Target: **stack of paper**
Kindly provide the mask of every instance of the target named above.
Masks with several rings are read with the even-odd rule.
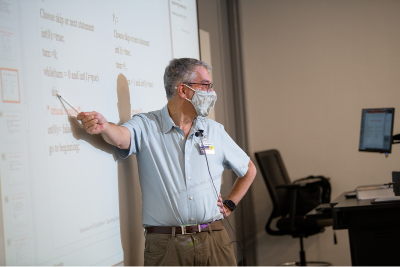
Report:
[[[394,197],[395,195],[392,187],[390,187],[387,185],[371,185],[369,186],[361,186],[357,188],[356,187],[356,191],[357,199],[360,200],[369,199],[373,199],[383,197]]]

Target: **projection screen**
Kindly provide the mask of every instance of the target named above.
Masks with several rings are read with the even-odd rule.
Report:
[[[172,58],[186,57],[199,58],[199,49],[196,0],[152,0],[120,1],[76,0],[60,1],[38,0],[34,1],[0,0],[0,68],[1,90],[0,113],[0,183],[1,187],[0,254],[0,265],[113,265],[123,260],[119,222],[117,164],[112,150],[96,142],[95,138],[89,138],[75,118],[76,112],[68,105],[63,106],[56,95],[60,94],[78,111],[99,111],[110,121],[117,123],[122,120],[122,112],[129,117],[137,113],[160,109],[166,104],[163,76],[165,67]],[[117,88],[128,88],[127,92],[118,92]]]

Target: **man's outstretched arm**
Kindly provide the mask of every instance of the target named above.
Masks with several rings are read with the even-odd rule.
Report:
[[[112,123],[107,122],[107,121],[100,113],[93,111],[95,112],[82,112],[77,115],[77,119],[81,121],[87,133],[92,134],[101,134],[105,141],[110,144],[115,146],[121,149],[130,149],[131,133],[126,127],[118,126]]]

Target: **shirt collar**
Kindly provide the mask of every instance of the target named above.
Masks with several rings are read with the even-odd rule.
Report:
[[[162,108],[161,112],[163,125],[162,123],[162,130],[164,134],[170,131],[175,125],[172,119],[169,114],[167,105],[166,105]]]
[[[165,134],[170,131],[173,127],[177,127],[174,123],[172,119],[169,114],[167,105],[166,105],[162,108],[161,112],[163,125],[162,123],[162,130],[164,134]],[[204,118],[196,117],[198,118],[194,119],[193,124],[188,136],[190,136],[194,134],[195,132],[204,127]],[[199,128],[199,121],[201,121],[201,123],[203,126]]]

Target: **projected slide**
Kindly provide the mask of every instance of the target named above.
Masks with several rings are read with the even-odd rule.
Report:
[[[0,177],[2,221],[0,255],[0,264],[11,265],[113,265],[124,260],[120,237],[120,222],[118,196],[118,170],[113,148],[104,142],[101,136],[88,136],[76,118],[76,111],[99,111],[108,120],[117,124],[128,119],[135,114],[162,108],[166,103],[163,75],[165,67],[173,57],[199,57],[196,0],[106,1],[26,1],[0,0],[0,70],[1,88],[0,111]],[[58,94],[66,99],[73,107],[59,101]]]
[[[384,113],[370,113],[366,115],[366,124],[364,127],[364,143],[366,147],[375,147],[379,148],[383,146],[383,140],[382,136],[384,136],[385,115],[387,115]]]
[[[371,149],[390,149],[391,141],[393,120],[394,110],[392,107],[387,109],[363,109],[362,114],[362,118],[360,140],[360,150]]]

